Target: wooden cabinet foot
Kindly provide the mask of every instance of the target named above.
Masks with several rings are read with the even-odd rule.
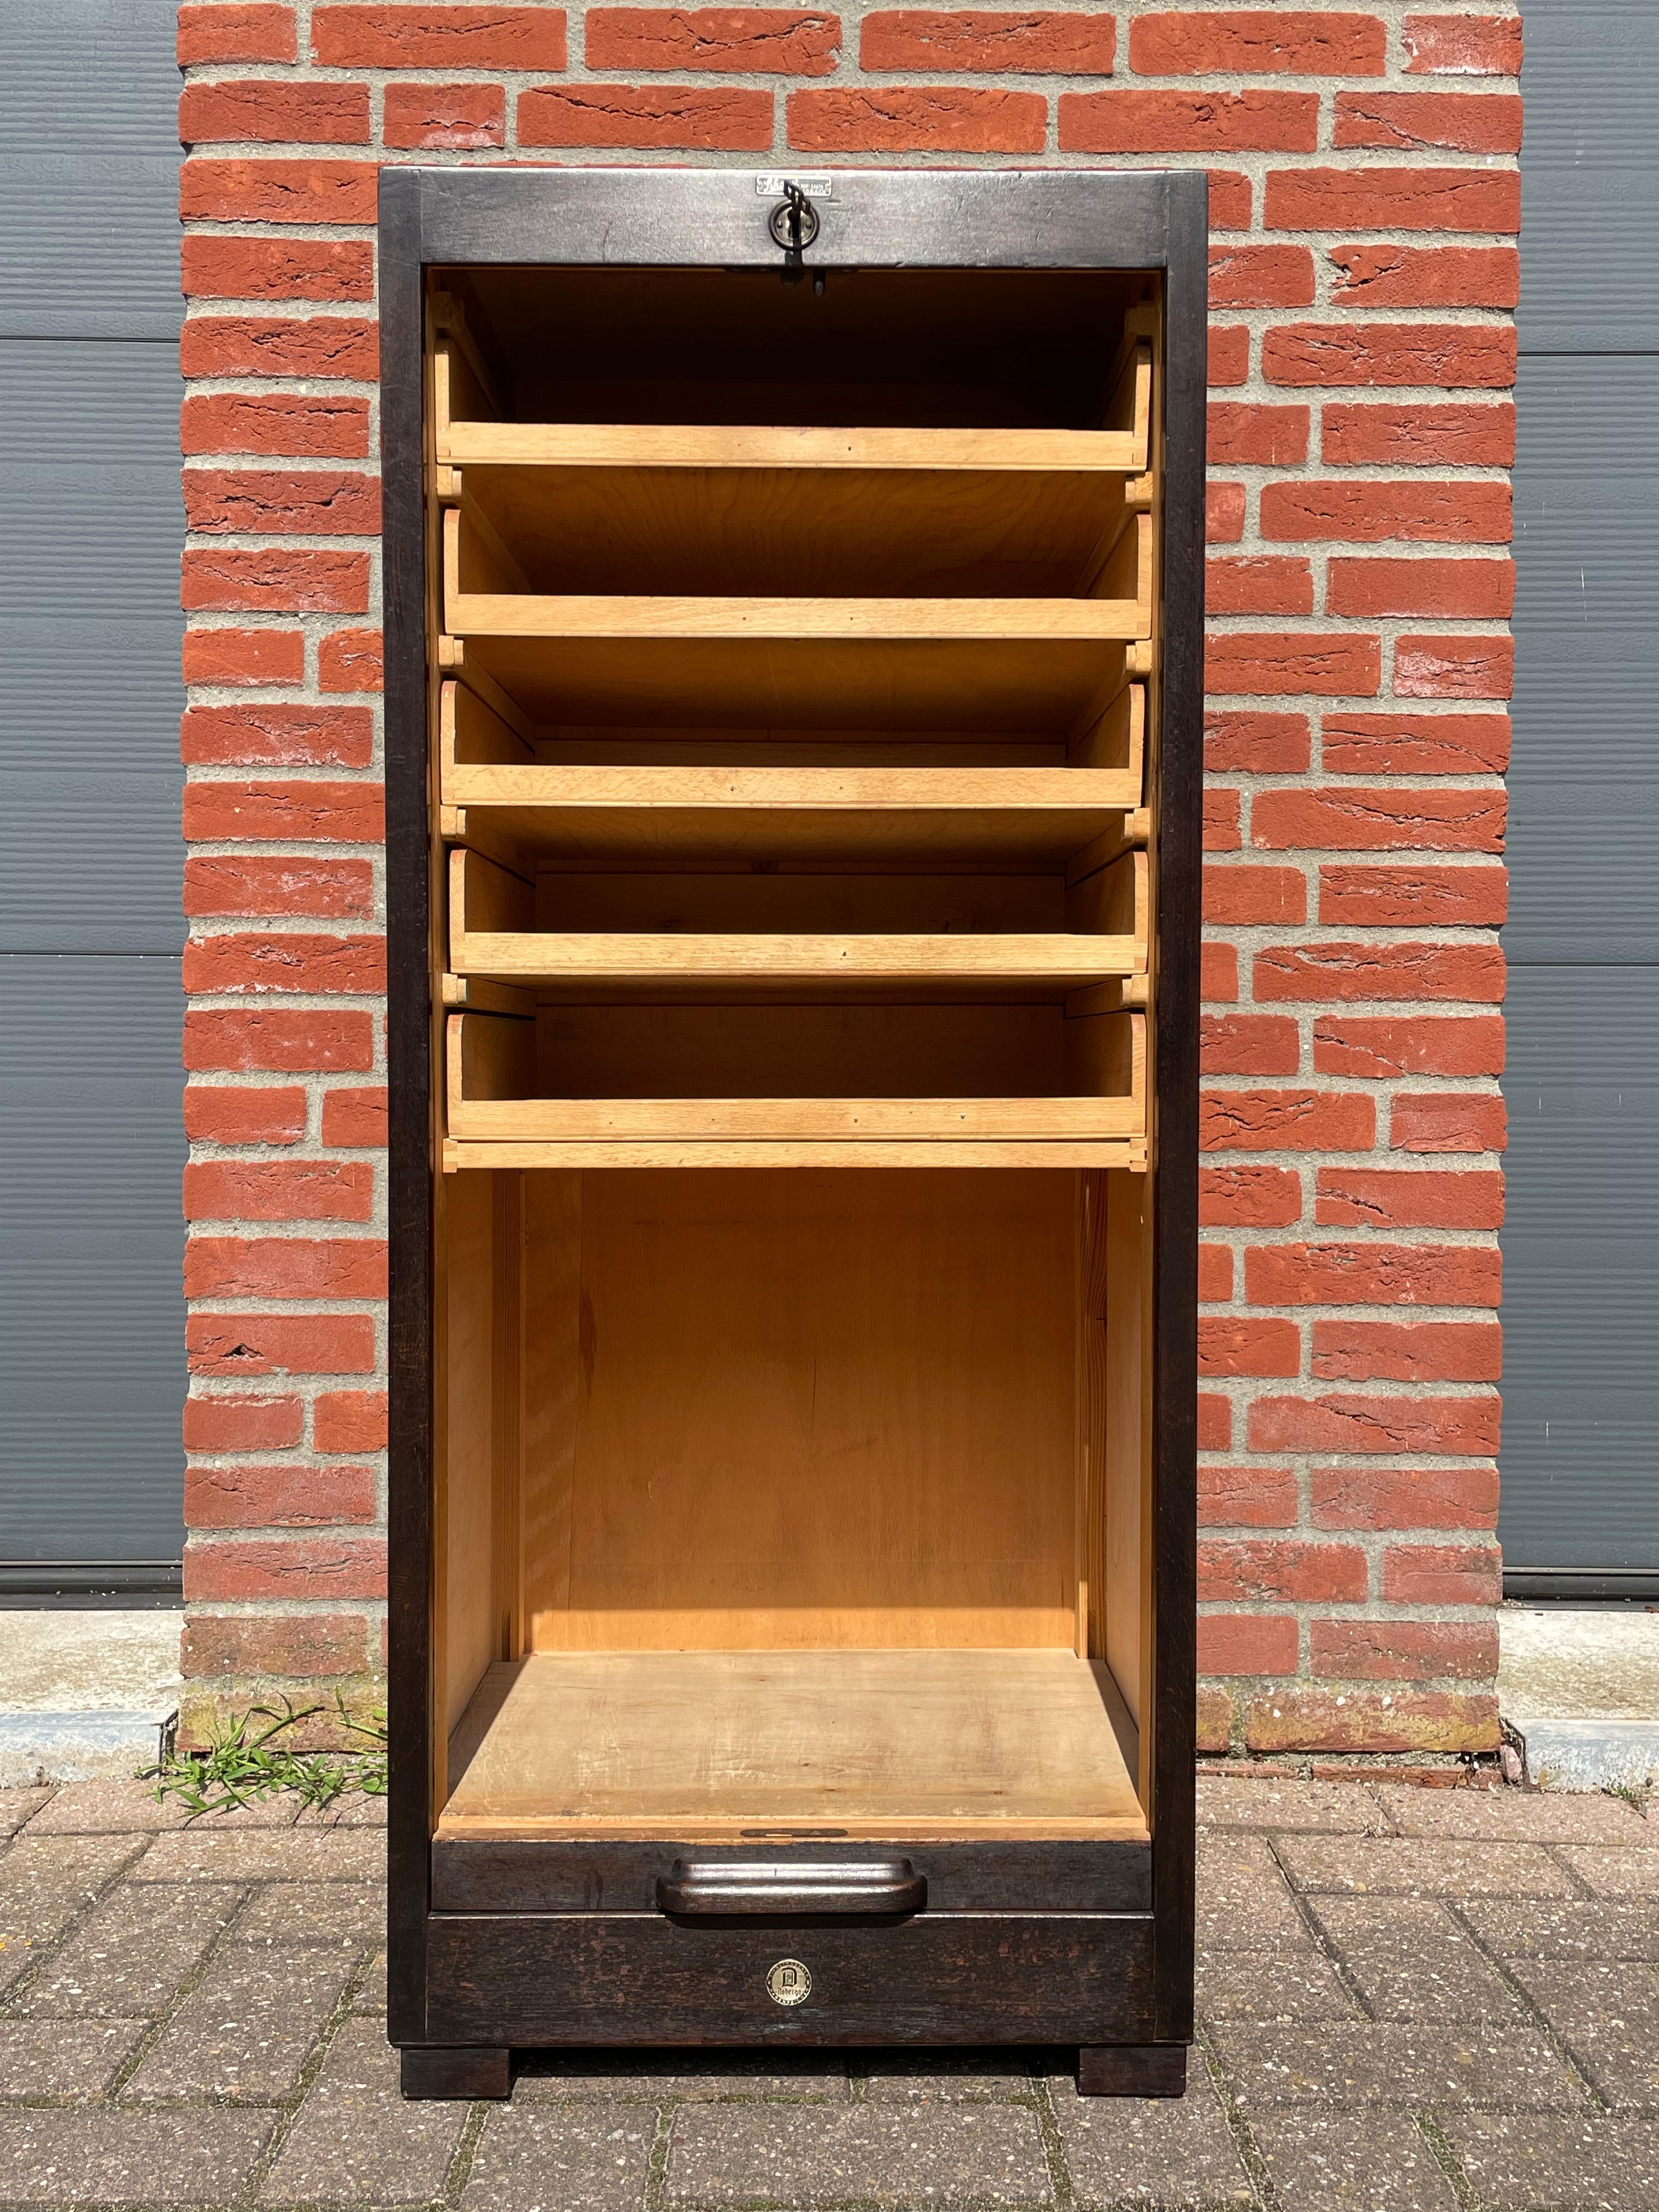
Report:
[[[401,2088],[404,2098],[410,2100],[507,2099],[511,2092],[511,2051],[504,2047],[404,2047],[401,2055]]]
[[[1188,2045],[1173,2044],[1160,2045],[1101,2045],[1079,2047],[1077,2079],[1079,2094],[1087,2096],[1181,2097],[1185,2090]]]

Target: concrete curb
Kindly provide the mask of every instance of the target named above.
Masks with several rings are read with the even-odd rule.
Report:
[[[164,1711],[31,1711],[0,1713],[0,1787],[23,1787],[117,1776],[127,1777],[159,1762],[176,1727],[177,1711],[170,1707]]]
[[[1659,1773],[1659,1723],[1596,1717],[1572,1719],[1532,1718],[1512,1711],[1504,1717],[1524,1741],[1527,1780],[1540,1787],[1565,1792],[1600,1791],[1619,1787],[1643,1789]]]

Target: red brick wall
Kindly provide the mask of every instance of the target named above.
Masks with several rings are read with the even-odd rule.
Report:
[[[236,1701],[267,1681],[350,1682],[380,1663],[384,1559],[384,1216],[375,346],[372,230],[380,161],[779,160],[972,165],[1212,163],[1211,603],[1200,1503],[1204,1741],[1211,1747],[1456,1750],[1493,1741],[1502,1049],[1503,784],[1509,740],[1510,502],[1521,33],[1517,20],[1379,4],[1346,9],[887,9],[205,3],[181,9],[186,496],[187,1063],[190,1364],[186,1665],[199,1692]]]

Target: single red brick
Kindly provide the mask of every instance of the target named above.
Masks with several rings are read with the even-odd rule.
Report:
[[[261,933],[190,939],[184,954],[184,986],[187,993],[204,994],[307,992],[383,994],[386,986],[385,939],[376,936],[343,938],[319,933]]]
[[[186,685],[251,687],[271,684],[293,685],[303,682],[305,655],[303,634],[295,630],[195,628],[184,633],[181,660],[182,674]]]
[[[1321,696],[1376,696],[1381,683],[1381,647],[1377,636],[1350,633],[1212,633],[1206,640],[1205,678],[1206,691],[1216,694],[1273,696],[1310,693]]]
[[[1134,18],[1130,27],[1130,59],[1135,71],[1155,76],[1249,73],[1362,76],[1383,74],[1386,65],[1386,28],[1376,17],[1349,11],[1303,10],[1273,7],[1262,9],[1149,13]]]
[[[1243,1733],[1247,1749],[1267,1754],[1291,1750],[1339,1751],[1347,1753],[1491,1753],[1500,1741],[1498,1705],[1495,1696],[1425,1691],[1368,1694],[1351,1690],[1340,1694],[1313,1686],[1285,1684],[1251,1699],[1244,1713]]]
[[[1252,993],[1256,1002],[1447,1000],[1503,1002],[1505,963],[1497,946],[1489,945],[1389,942],[1380,944],[1325,941],[1266,948],[1255,955]]]
[[[1515,564],[1507,558],[1349,558],[1333,556],[1328,569],[1326,611],[1328,614],[1362,617],[1384,616],[1437,616],[1453,618],[1504,619],[1513,611]]]
[[[374,1172],[369,1164],[298,1160],[265,1161],[213,1160],[191,1162],[184,1169],[184,1212],[186,1220],[322,1220],[368,1221],[373,1212]]]
[[[455,150],[501,148],[505,143],[506,97],[501,84],[463,84],[389,83],[385,89],[382,137],[388,148]]]
[[[650,85],[633,86],[608,82],[532,88],[520,95],[517,112],[520,143],[525,146],[639,148],[680,150],[761,150],[772,144],[773,101],[769,91],[746,88]]]
[[[186,4],[178,10],[176,58],[180,68],[214,64],[258,62],[293,63],[297,58],[295,17],[290,6],[270,4]]]
[[[1211,233],[1249,230],[1250,227],[1253,201],[1253,189],[1250,179],[1242,172],[1211,169],[1207,173],[1209,193],[1209,225]]]
[[[311,379],[376,379],[379,370],[378,325],[359,318],[316,316],[301,319],[204,314],[189,317],[181,327],[180,369],[186,377],[257,376]]]
[[[1046,140],[1047,102],[1043,94],[988,88],[868,86],[791,92],[787,101],[788,144],[797,149],[827,153],[935,150],[970,153],[1040,152]],[[770,144],[769,104],[762,137],[757,145]]]
[[[373,867],[368,860],[348,858],[327,860],[293,858],[190,855],[185,861],[184,909],[187,915],[311,915],[323,919],[370,915],[374,906]]]
[[[1357,924],[1375,927],[1409,926],[1499,927],[1507,911],[1507,872],[1504,867],[1414,866],[1396,868],[1332,866],[1320,869],[1319,919],[1322,924]]]
[[[1291,1528],[1297,1522],[1298,1506],[1296,1479],[1289,1468],[1255,1464],[1218,1467],[1200,1463],[1197,1469],[1198,1518],[1200,1527]]]
[[[365,613],[368,608],[370,559],[362,551],[271,546],[252,549],[218,547],[186,550],[181,565],[181,602],[186,611]]]
[[[1300,1329],[1295,1322],[1285,1319],[1229,1316],[1201,1318],[1199,1326],[1199,1371],[1201,1376],[1295,1376],[1300,1370]]]
[[[267,840],[379,843],[384,837],[384,809],[381,787],[368,783],[313,783],[297,781],[283,783],[191,782],[185,787],[183,811],[184,836],[191,841]]]
[[[308,1528],[374,1522],[376,1513],[376,1478],[371,1468],[286,1463],[188,1468],[185,1478],[184,1506],[186,1525],[194,1529],[256,1528]]]
[[[1504,1176],[1500,1171],[1466,1170],[1433,1170],[1329,1168],[1319,1170],[1315,1217],[1318,1224],[1389,1228],[1423,1227],[1494,1231],[1504,1218]]]
[[[368,1013],[345,1010],[206,1010],[186,1008],[184,1028],[184,1060],[186,1069],[240,1072],[268,1069],[276,1072],[334,1071],[368,1072],[374,1064],[374,1028]]]
[[[371,301],[374,296],[374,248],[368,241],[214,235],[186,235],[182,243],[182,289],[186,296],[229,299]]]
[[[188,1542],[184,1555],[184,1595],[187,1606],[201,1600],[253,1601],[261,1599],[318,1601],[344,1598],[381,1599],[386,1594],[386,1546],[383,1540],[360,1537],[300,1537]]]
[[[381,633],[378,630],[349,629],[327,633],[319,642],[318,658],[319,688],[325,693],[378,692],[382,689],[383,674]]]
[[[324,1094],[320,1136],[325,1145],[345,1147],[384,1147],[387,1134],[387,1093],[383,1087],[331,1088]]]
[[[1199,1451],[1224,1450],[1231,1448],[1232,1440],[1232,1411],[1230,1401],[1221,1394],[1200,1392],[1197,1398],[1196,1442]]]
[[[380,527],[380,489],[379,478],[353,471],[305,470],[266,471],[186,469],[183,478],[188,526],[201,533],[378,534]]]
[[[1246,1091],[1206,1091],[1200,1103],[1200,1146],[1204,1151],[1238,1150],[1368,1151],[1375,1141],[1375,1105],[1369,1095],[1348,1092],[1330,1093],[1299,1089]]]
[[[1512,696],[1514,685],[1514,642],[1511,637],[1402,636],[1396,641],[1393,690],[1397,697],[1506,699]]]
[[[216,1615],[197,1610],[185,1616],[181,1663],[185,1676],[198,1680],[218,1677],[270,1675],[289,1680],[349,1675],[362,1671],[367,1665],[365,1620],[362,1614],[293,1613],[274,1615]]]
[[[1252,809],[1252,842],[1261,849],[1401,850],[1412,849],[1495,853],[1503,850],[1505,818],[1504,793],[1497,790],[1408,790],[1342,786],[1316,789],[1271,789],[1257,794]]]
[[[1222,1614],[1209,1613],[1200,1617],[1197,1632],[1198,1667],[1203,1674],[1242,1676],[1293,1675],[1297,1671],[1299,1626],[1294,1616]]]
[[[1230,558],[1211,558],[1206,563],[1206,605],[1210,615],[1268,615],[1307,616],[1314,612],[1312,569],[1305,557],[1253,555]]]
[[[1249,371],[1250,333],[1247,326],[1210,327],[1207,340],[1207,382],[1212,388],[1241,385],[1247,380]]]
[[[311,1302],[385,1298],[387,1286],[386,1243],[381,1239],[343,1238],[326,1241],[283,1237],[251,1239],[191,1236],[185,1245],[185,1291],[188,1298],[292,1298]]]
[[[191,1371],[217,1378],[287,1374],[357,1375],[374,1373],[377,1360],[374,1319],[363,1314],[295,1315],[221,1315],[192,1311],[186,1318],[187,1362]]]
[[[1229,709],[1206,711],[1204,720],[1204,749],[1206,774],[1291,775],[1306,773],[1310,763],[1310,725],[1306,714],[1288,712]]]
[[[183,1408],[183,1439],[185,1449],[194,1452],[276,1449],[297,1444],[303,1432],[303,1403],[295,1396],[187,1397]]]
[[[1378,148],[1413,152],[1431,148],[1484,154],[1518,154],[1521,149],[1522,102],[1518,94],[1473,96],[1467,93],[1367,91],[1338,91],[1332,144],[1337,148]]]
[[[1397,405],[1330,404],[1323,409],[1321,456],[1326,463],[1340,465],[1390,465],[1409,466],[1510,466],[1514,461],[1516,411],[1512,402],[1496,405],[1453,403],[1427,403]]]
[[[374,734],[371,711],[362,708],[323,708],[275,702],[189,708],[181,719],[181,757],[191,764],[270,766],[283,765],[360,768],[368,766],[372,757]]]
[[[1322,1017],[1314,1026],[1314,1061],[1317,1072],[1383,1079],[1403,1074],[1454,1077],[1501,1075],[1504,1055],[1504,1024],[1502,1017],[1467,1015],[1452,1018],[1406,1018]]]
[[[1491,1455],[1498,1448],[1499,1401],[1495,1393],[1468,1398],[1387,1396],[1371,1394],[1331,1393],[1312,1401],[1296,1396],[1257,1398],[1249,1414],[1249,1448],[1254,1450],[1403,1453],[1425,1451],[1443,1455]]]
[[[186,1135],[194,1142],[235,1146],[295,1143],[305,1136],[307,1112],[307,1093],[300,1087],[251,1088],[192,1083],[184,1091],[184,1121]]]
[[[1489,1093],[1437,1093],[1405,1092],[1395,1097],[1391,1111],[1389,1141],[1393,1149],[1419,1154],[1500,1152],[1507,1147],[1506,1109],[1502,1097]]]
[[[365,84],[317,80],[219,80],[186,83],[179,104],[179,137],[185,147],[211,142],[368,144],[370,136],[368,91]]]
[[[386,1449],[387,1424],[387,1397],[385,1391],[343,1391],[321,1394],[315,1401],[313,1413],[313,1435],[316,1449],[322,1452],[371,1451]]]
[[[1200,947],[1200,997],[1205,1003],[1231,1003],[1238,997],[1237,952],[1233,945],[1206,939]]]
[[[823,76],[833,73],[841,56],[842,25],[836,14],[794,9],[608,7],[591,9],[586,15],[585,54],[589,69]],[[864,67],[910,67],[911,63],[876,63],[870,56],[871,21],[890,24],[907,19],[887,16],[866,19]],[[936,64],[960,70],[974,65],[963,59]]]
[[[1407,15],[1404,21],[1403,38],[1408,73],[1432,73],[1465,76],[1519,75],[1522,57],[1522,18],[1517,15]]]
[[[325,66],[436,70],[458,68],[563,70],[567,65],[566,15],[562,9],[539,5],[326,5],[315,8],[312,20],[312,58]]]
[[[1292,923],[1305,921],[1305,882],[1298,870],[1210,864],[1204,870],[1203,909],[1206,923],[1227,924]]]
[[[1206,543],[1237,543],[1243,535],[1246,493],[1241,483],[1211,483],[1206,487]]]
[[[1240,795],[1238,791],[1209,786],[1203,792],[1203,845],[1206,851],[1238,849],[1242,841],[1240,825]]]
[[[1199,1546],[1198,1593],[1200,1602],[1248,1602],[1265,1599],[1294,1602],[1362,1601],[1367,1591],[1367,1565],[1364,1553],[1355,1546],[1284,1538],[1201,1540]]]
[[[1368,168],[1322,168],[1269,172],[1266,180],[1264,220],[1267,229],[1333,232],[1358,229],[1516,234],[1520,226],[1519,178],[1516,171],[1475,167],[1411,168],[1382,167]]]
[[[1300,1068],[1300,1038],[1296,1021],[1288,1018],[1235,1013],[1228,1016],[1207,1015],[1202,1018],[1200,1035],[1200,1065],[1204,1074],[1294,1075]]]
[[[1501,1553],[1497,1545],[1392,1546],[1384,1550],[1382,1563],[1382,1594],[1385,1600],[1395,1603],[1495,1607],[1502,1601]]]
[[[1329,257],[1340,275],[1332,294],[1334,304],[1382,308],[1472,307],[1514,308],[1519,297],[1519,256],[1515,247],[1417,246],[1393,244],[1332,248]]]
[[[1259,1227],[1291,1225],[1300,1218],[1304,1204],[1300,1177],[1292,1170],[1255,1164],[1239,1164],[1224,1166],[1203,1165],[1200,1170],[1199,1218],[1200,1225]]]
[[[1232,1297],[1233,1255],[1231,1247],[1216,1244],[1200,1244],[1199,1248],[1198,1294],[1200,1304],[1228,1301]]]
[[[1060,94],[1058,102],[1059,145],[1062,152],[1106,154],[1170,151],[1188,152],[1312,151],[1318,144],[1318,95],[1311,93],[1253,90],[1197,94],[1164,90],[1116,90]]]
[[[1201,1753],[1225,1753],[1230,1747],[1232,1720],[1232,1701],[1226,1689],[1216,1685],[1201,1683],[1197,1686],[1195,1748]]]
[[[264,391],[258,393],[219,393],[187,397],[181,410],[181,437],[185,453],[249,453],[301,456],[361,458],[368,454],[369,441],[369,406],[364,398]],[[364,478],[333,478],[323,482],[363,483]],[[356,520],[347,526],[361,530],[366,525]],[[280,497],[280,488],[272,482],[268,488]],[[294,488],[303,498],[303,485]]]
[[[1252,403],[1211,402],[1207,410],[1207,458],[1212,465],[1291,465],[1307,459],[1310,410],[1302,405],[1269,407]]]
[[[1497,1308],[1500,1295],[1500,1255],[1494,1247],[1332,1243],[1250,1247],[1245,1254],[1246,1292],[1251,1304],[1272,1308],[1313,1305],[1441,1305]]]
[[[217,159],[187,158],[180,171],[179,215],[182,222],[272,222],[289,224],[372,224],[376,221],[377,167],[374,162],[338,160],[262,158]]]
[[[1316,295],[1312,252],[1306,246],[1242,244],[1209,248],[1208,299],[1210,310],[1311,306]]]
[[[1331,773],[1411,775],[1503,774],[1509,765],[1512,727],[1508,714],[1501,712],[1433,714],[1409,711],[1392,713],[1338,712],[1323,717],[1321,754],[1325,769]],[[1333,561],[1329,568],[1370,566],[1374,564]],[[1420,565],[1437,568],[1443,564],[1432,560]],[[1415,568],[1419,562],[1398,564]]]
[[[1284,541],[1336,540],[1370,543],[1395,538],[1409,542],[1508,543],[1512,534],[1510,490],[1507,483],[1410,480],[1344,479],[1302,479],[1263,486],[1261,496],[1261,530],[1264,538]]]
[[[1318,1378],[1346,1381],[1458,1382],[1497,1382],[1502,1371],[1502,1328],[1497,1322],[1417,1323],[1316,1320],[1314,1325],[1312,1371]],[[1429,1524],[1387,1520],[1378,1525],[1407,1526]],[[1496,1510],[1496,1481],[1493,1478],[1492,1500],[1493,1515]],[[1420,1479],[1431,1485],[1442,1478],[1428,1475]]]
[[[1499,1653],[1497,1627],[1485,1624],[1442,1621],[1392,1620],[1374,1622],[1315,1620],[1311,1626],[1312,1666],[1319,1674],[1340,1680],[1389,1680],[1414,1682],[1439,1679],[1491,1680],[1496,1674]]]

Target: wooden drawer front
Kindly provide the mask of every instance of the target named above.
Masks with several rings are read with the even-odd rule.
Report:
[[[1087,2043],[1152,2040],[1152,1922],[1149,1916],[926,1915],[886,1926],[835,1924],[681,1926],[656,1915],[431,1917],[428,1922],[427,2038],[434,2042],[520,2046]],[[805,1965],[811,1982],[805,2000],[786,2007],[768,1996],[768,1971],[784,1960]]]
[[[905,1844],[859,1850],[830,1845],[723,1848],[698,1844],[457,1839],[439,1837],[431,1849],[432,1902],[435,1912],[567,1914],[653,1912],[658,1880],[678,1858],[722,1864],[766,1856],[787,1863],[791,1856],[820,1861],[903,1857],[927,1881],[927,1912],[998,1912],[1102,1915],[1145,1912],[1151,1910],[1151,1847],[1146,1844],[1078,1842]]]

